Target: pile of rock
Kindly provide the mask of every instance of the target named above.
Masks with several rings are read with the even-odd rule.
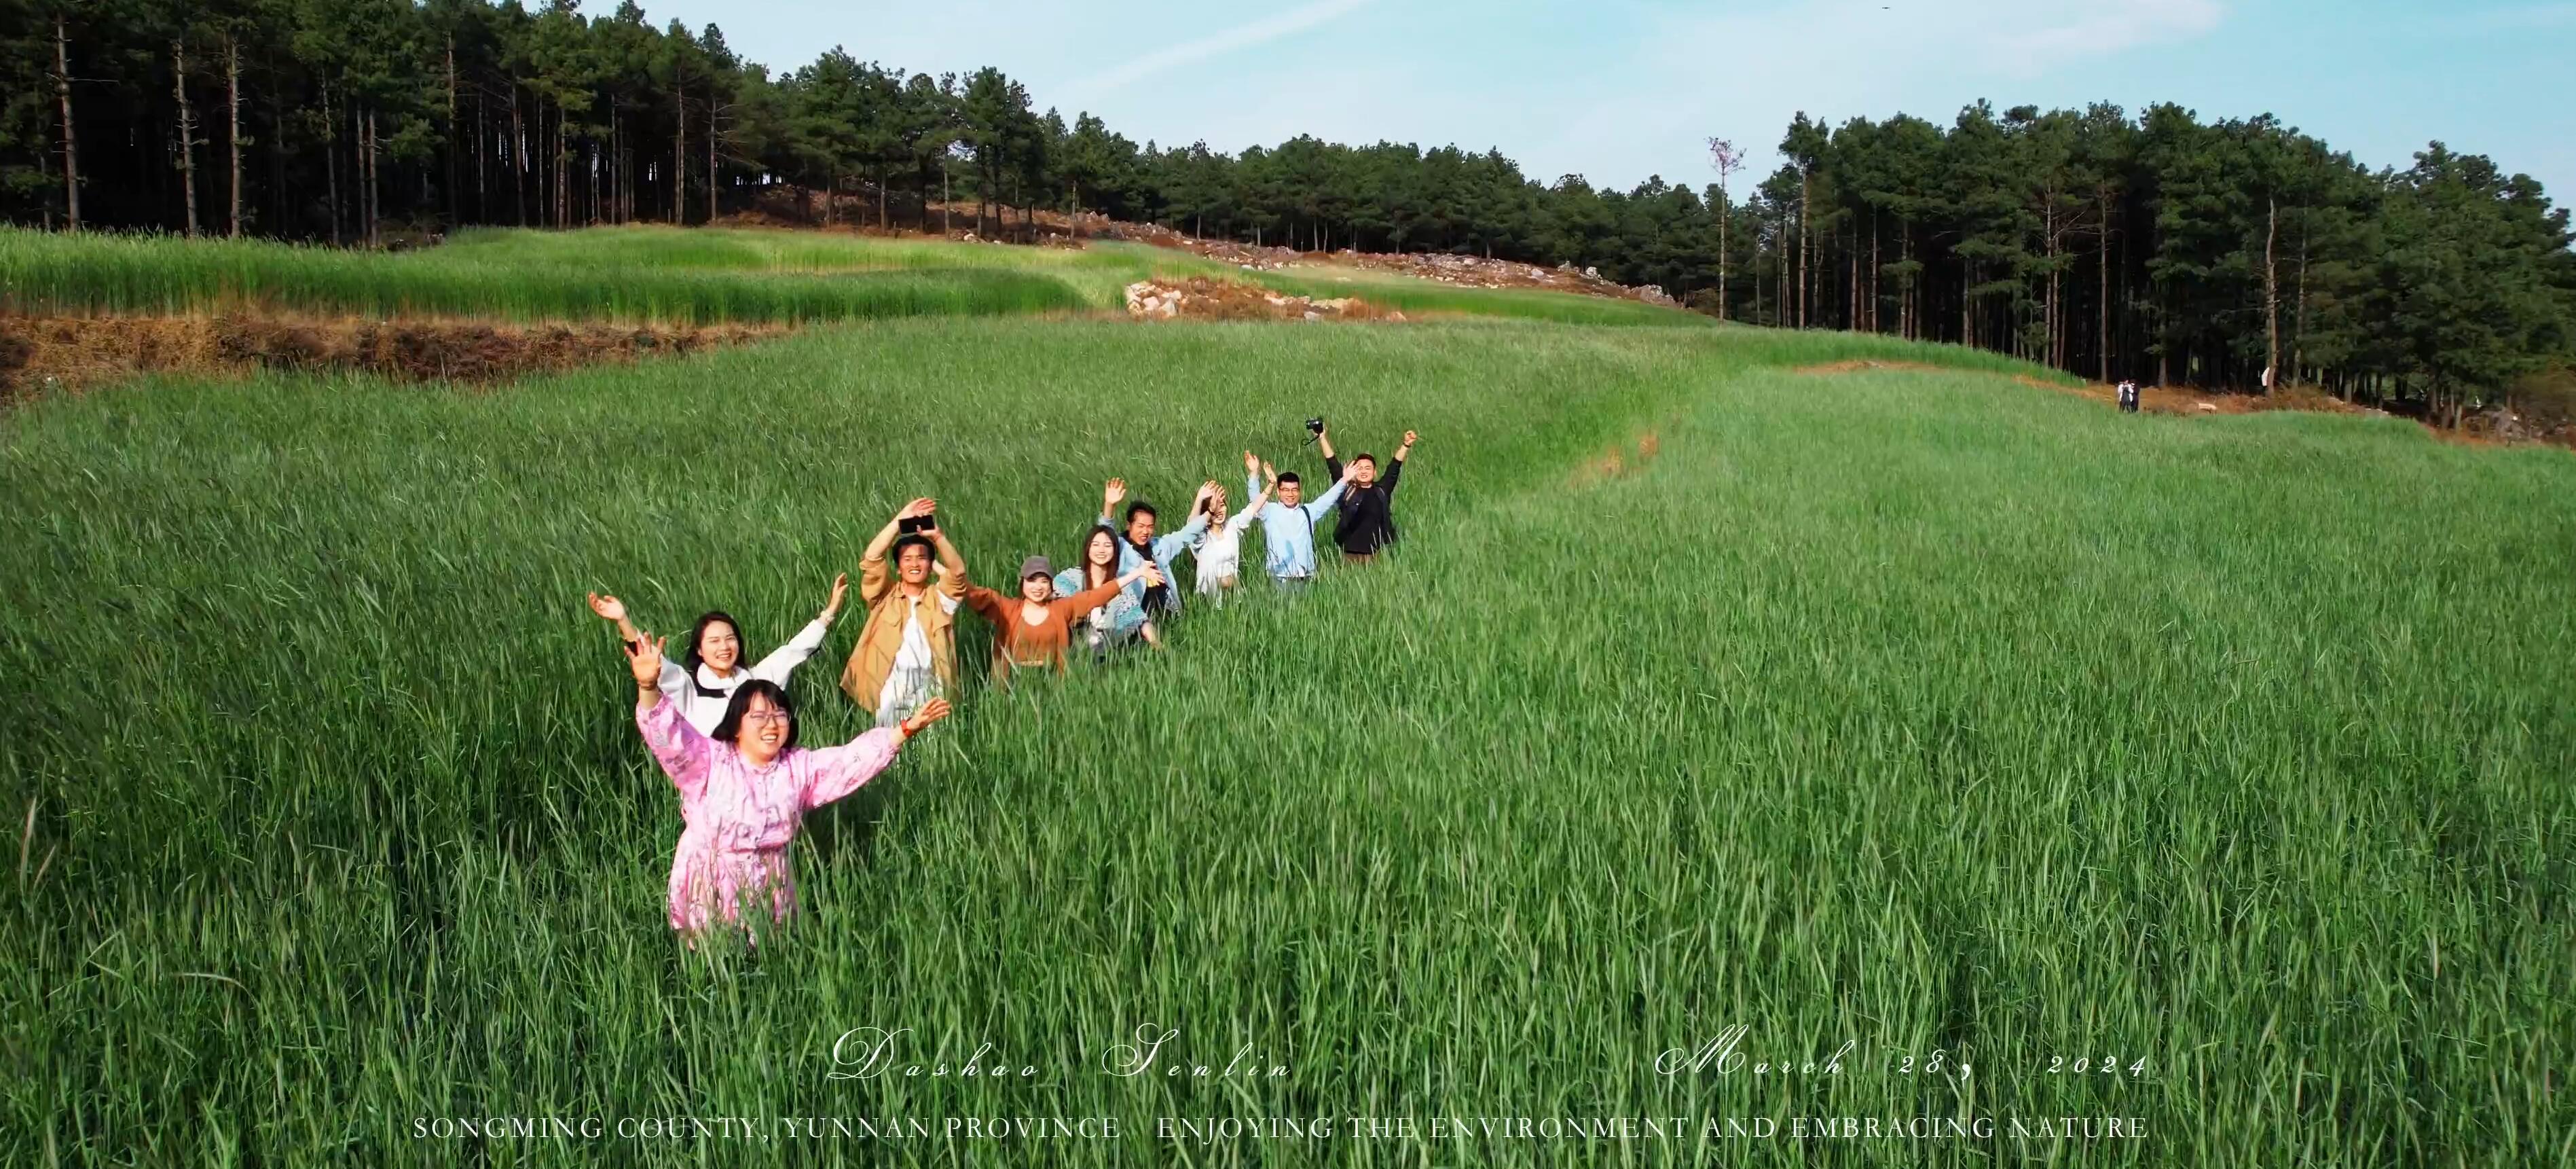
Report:
[[[1125,287],[1125,305],[1130,316],[1137,319],[1293,320],[1309,321],[1366,319],[1404,321],[1402,312],[1383,312],[1376,306],[1356,297],[1314,298],[1195,277],[1178,284],[1142,280]]]

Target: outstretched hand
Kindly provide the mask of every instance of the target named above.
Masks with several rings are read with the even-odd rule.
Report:
[[[628,644],[626,648],[632,675],[640,690],[656,691],[662,667],[662,652],[667,638],[653,638],[648,635]]]
[[[595,614],[603,619],[613,622],[624,621],[628,616],[621,600],[613,595],[591,593],[587,595],[589,606]]]
[[[910,500],[896,515],[897,520],[915,519],[934,514],[936,506],[935,499],[927,496]]]
[[[1414,430],[1408,430],[1403,434],[1402,446],[1408,448],[1416,444],[1417,434]]]
[[[1265,460],[1260,462],[1260,471],[1265,481],[1271,484],[1276,484],[1278,476],[1273,464]]]
[[[1126,498],[1126,487],[1122,478],[1111,478],[1104,487],[1104,513],[1113,509]]]
[[[912,715],[900,722],[899,727],[903,734],[908,737],[947,717],[952,711],[951,705],[945,697],[931,699]]]
[[[1248,475],[1254,472],[1262,465],[1251,450],[1243,451],[1245,467]]]
[[[846,595],[848,585],[846,572],[836,575],[827,604],[820,614],[820,618],[827,624],[833,620],[842,606]]]

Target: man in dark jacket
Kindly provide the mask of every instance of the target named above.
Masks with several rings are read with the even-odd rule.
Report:
[[[1351,462],[1349,484],[1339,503],[1335,540],[1348,562],[1364,563],[1398,538],[1391,512],[1392,498],[1417,433],[1408,430],[1382,477],[1378,474],[1376,459],[1367,452],[1358,453]],[[1339,481],[1345,469],[1335,455],[1327,430],[1318,436],[1329,477]]]

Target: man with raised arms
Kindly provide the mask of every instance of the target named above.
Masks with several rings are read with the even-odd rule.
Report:
[[[1342,497],[1350,478],[1347,471],[1318,500],[1304,502],[1300,478],[1294,472],[1280,473],[1247,450],[1244,455],[1247,478],[1246,497],[1260,497],[1266,478],[1276,497],[1261,506],[1258,515],[1265,536],[1264,567],[1277,586],[1291,590],[1310,582],[1316,569],[1314,526]]]

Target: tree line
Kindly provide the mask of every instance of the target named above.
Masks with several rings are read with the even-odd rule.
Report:
[[[826,222],[945,231],[964,225],[988,236],[1030,231],[1033,209],[1081,211],[1298,250],[1428,251],[1593,268],[1626,284],[1654,284],[1719,317],[1789,327],[1855,329],[1996,349],[2099,379],[2246,388],[2274,379],[2457,414],[2467,403],[2576,350],[2576,264],[2567,217],[2532,179],[2433,143],[2404,170],[2373,170],[2270,116],[2209,122],[2172,103],[2143,110],[1966,107],[1946,126],[1908,115],[1829,126],[1798,115],[1777,146],[1785,164],[1762,178],[1740,175],[1746,151],[1721,138],[1683,169],[1714,180],[1598,190],[1576,174],[1541,183],[1499,152],[1296,139],[1235,154],[1130,141],[1090,114],[1039,113],[1026,87],[993,68],[933,75],[860,60],[837,48],[779,77],[731,51],[718,27],[653,26],[633,0],[597,17],[564,0],[531,10],[512,0],[0,0],[0,214],[16,224],[272,237],[382,247],[390,230],[489,224],[704,223],[785,182]]]

